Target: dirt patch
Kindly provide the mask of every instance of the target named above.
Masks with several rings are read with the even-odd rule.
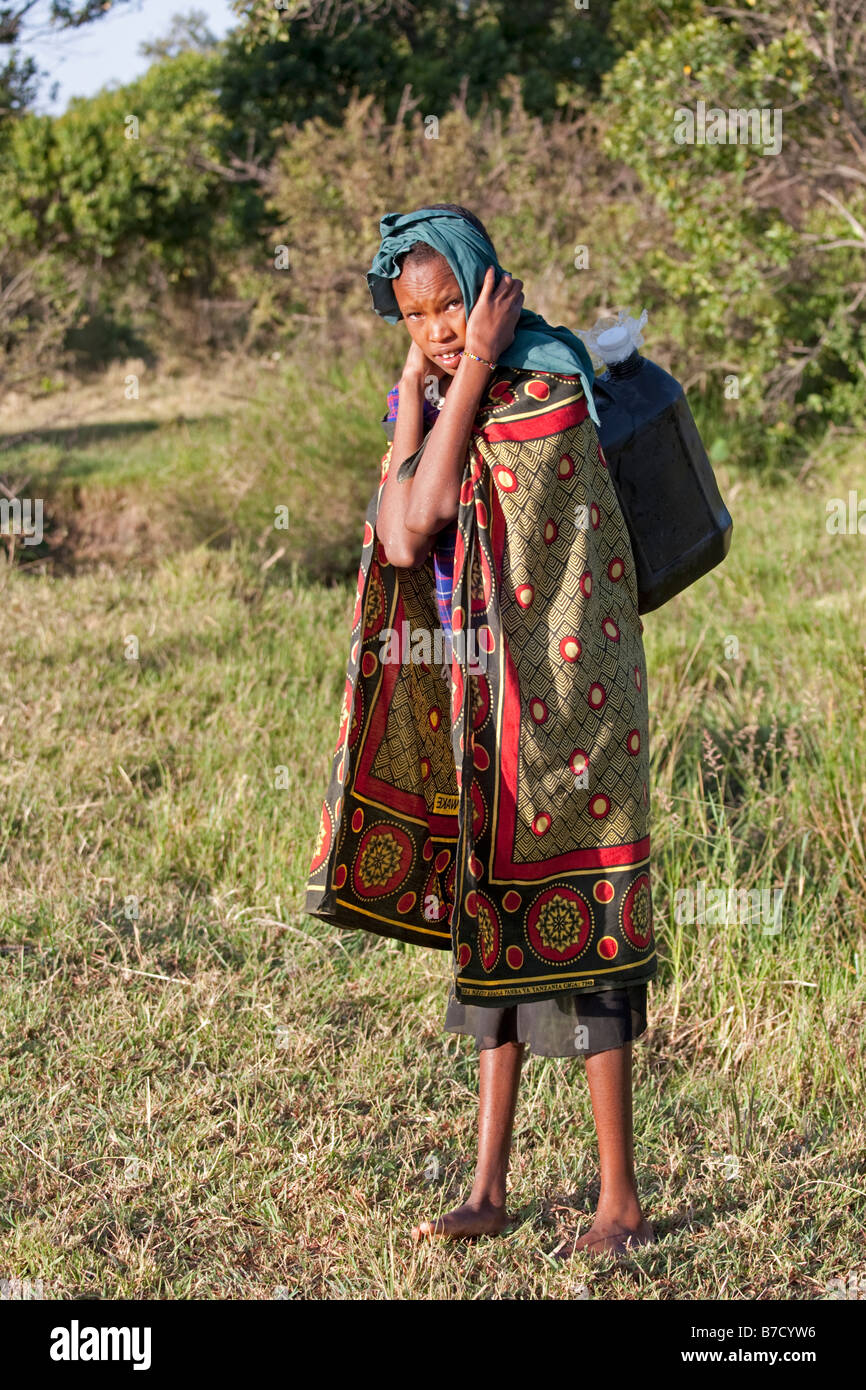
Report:
[[[79,381],[58,373],[56,380],[61,389],[33,396],[13,390],[0,399],[0,433],[8,437],[98,424],[149,421],[165,423],[180,416],[192,418],[243,408],[264,372],[275,367],[270,359],[226,359],[214,364],[212,371],[196,370],[182,376],[159,373],[139,359],[131,359],[94,378]]]
[[[0,402],[0,476],[4,473],[2,448],[64,431],[73,435],[93,427],[165,424],[241,410],[255,393],[263,373],[275,366],[271,359],[224,359],[209,371],[195,370],[184,376],[161,374],[132,358],[95,379],[63,382],[63,390],[31,397],[21,392],[10,392]],[[149,568],[178,545],[195,544],[199,539],[192,521],[173,515],[154,498],[144,499],[131,490],[63,484],[62,476],[58,492],[43,496],[43,540],[38,546],[22,545],[20,538],[0,538],[0,551],[12,552],[16,564],[37,565],[59,574],[70,574],[103,566]],[[21,486],[21,480],[5,473],[7,487]],[[207,532],[206,505],[203,501],[201,523]],[[127,400],[131,382],[138,394]],[[180,535],[189,521],[189,535]]]

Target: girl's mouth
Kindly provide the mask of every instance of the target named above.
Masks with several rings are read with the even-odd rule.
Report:
[[[457,349],[447,353],[436,353],[434,359],[439,362],[445,367],[450,368],[456,367],[462,354],[462,349]]]

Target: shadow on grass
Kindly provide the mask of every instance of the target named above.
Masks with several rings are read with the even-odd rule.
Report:
[[[25,431],[0,431],[0,451],[12,451],[37,444],[52,445],[67,449],[88,447],[104,442],[126,439],[178,426],[197,427],[208,425],[225,425],[228,417],[218,414],[189,417],[181,413],[166,418],[125,421],[113,421],[54,427],[41,427]]]
[[[77,425],[60,428],[42,428],[17,432],[0,432],[0,449],[9,449],[37,443],[58,445],[65,448],[88,446],[106,440],[121,439],[133,434],[143,434],[160,428],[160,422],[156,420],[127,421]]]

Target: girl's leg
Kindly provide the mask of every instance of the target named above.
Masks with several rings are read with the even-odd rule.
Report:
[[[629,1041],[621,1047],[587,1055],[585,1061],[598,1140],[601,1186],[598,1208],[592,1226],[566,1252],[584,1249],[596,1254],[606,1251],[624,1252],[627,1248],[654,1242],[656,1236],[641,1209],[635,1184],[632,1099],[632,1045]]]
[[[520,1075],[524,1051],[524,1043],[506,1042],[498,1047],[483,1049],[479,1055],[478,1159],[473,1187],[467,1202],[433,1221],[423,1221],[411,1231],[415,1241],[424,1236],[466,1236],[499,1232],[509,1223],[506,1208],[506,1179]]]

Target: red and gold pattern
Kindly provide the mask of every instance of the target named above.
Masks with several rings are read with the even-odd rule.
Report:
[[[492,380],[471,437],[458,514],[452,602],[454,632],[465,636],[444,679],[438,661],[413,658],[412,633],[439,629],[431,561],[413,571],[393,567],[374,531],[379,499],[390,462],[390,448],[382,460],[379,488],[368,506],[338,740],[307,889],[306,911],[333,923],[453,952],[457,1001],[497,1006],[652,978],[657,971],[649,872],[649,772],[647,691],[634,565],[629,536],[578,378],[500,367]],[[398,660],[385,660],[387,630],[408,633]]]

